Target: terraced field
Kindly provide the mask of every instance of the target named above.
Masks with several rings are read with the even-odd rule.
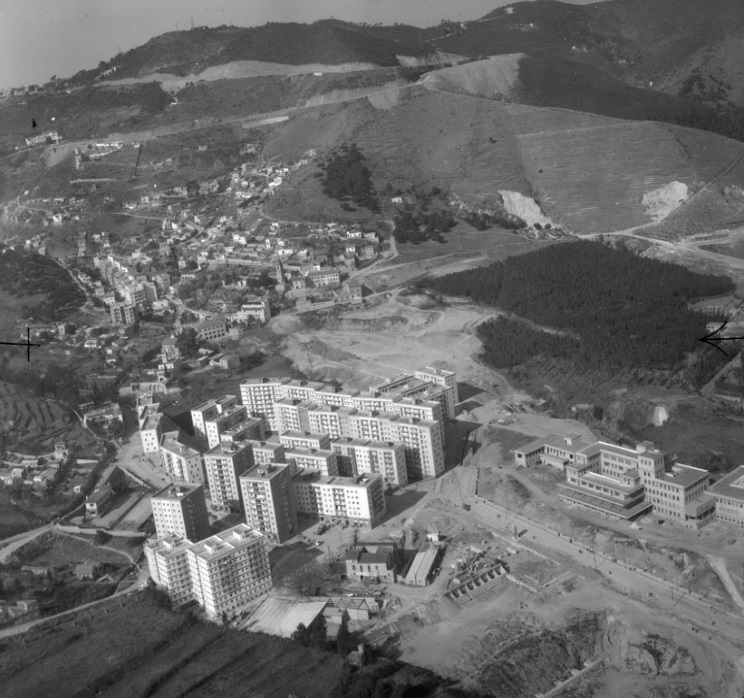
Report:
[[[13,385],[0,381],[0,429],[5,432],[12,432],[22,439],[43,434],[48,436],[55,432],[65,430],[70,426],[70,417],[61,407],[19,392]]]
[[[676,180],[692,186],[695,180],[694,172],[680,147],[668,131],[660,124],[609,121],[601,125],[558,131],[543,130],[518,136],[518,141],[526,173],[546,214],[570,229],[579,232],[610,232],[651,222],[641,202],[643,195]]]
[[[684,150],[691,163],[696,178],[705,184],[715,178],[743,152],[744,145],[738,141],[698,130],[670,125],[664,126],[673,136]]]

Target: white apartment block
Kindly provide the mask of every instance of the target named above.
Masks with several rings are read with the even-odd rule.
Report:
[[[354,525],[373,528],[381,522],[386,511],[382,477],[378,475],[362,475],[355,478],[349,478],[337,476],[324,477],[316,471],[301,471],[292,477],[291,486],[292,508],[300,516],[334,522],[348,521]]]
[[[716,515],[717,519],[744,528],[744,465],[737,468],[717,482],[711,487],[709,493],[715,499]]]
[[[404,444],[389,442],[357,440],[348,437],[335,440],[331,443],[331,448],[337,454],[339,474],[354,477],[366,473],[381,474],[386,484],[404,487],[408,482]]]
[[[331,450],[305,449],[290,449],[285,452],[286,461],[291,466],[293,474],[303,469],[317,471],[326,477],[340,474],[338,473],[337,454]]]
[[[282,543],[296,534],[298,528],[291,500],[290,489],[292,472],[290,465],[278,464],[268,464],[257,466],[240,477],[244,512],[247,524],[253,528],[260,531],[269,539],[277,543]]]
[[[174,534],[192,541],[198,541],[207,537],[210,530],[203,485],[174,484],[166,486],[150,498],[157,538],[163,538],[170,534]]]
[[[241,400],[250,415],[263,418],[266,428],[272,431],[280,431],[274,417],[274,405],[279,388],[291,379],[286,378],[280,379],[262,378],[258,379],[247,379],[241,382]]]
[[[215,418],[229,408],[239,404],[237,396],[226,394],[215,400],[211,399],[199,405],[191,410],[191,415],[192,423],[195,435],[206,439],[206,429],[205,422]]]
[[[211,618],[215,618],[235,610],[268,592],[273,587],[265,536],[244,523],[231,528],[189,547],[186,553],[190,572],[193,597]]]
[[[440,435],[441,423],[433,421],[400,416],[396,414],[371,412],[359,412],[350,416],[350,433],[344,435],[358,440],[402,443],[405,448],[406,466],[409,481],[438,476],[444,472],[444,446]]]
[[[195,484],[205,483],[205,478],[202,453],[180,442],[174,437],[166,436],[161,440],[160,449],[161,464],[172,480],[179,482],[183,482]]]
[[[424,381],[429,381],[444,388],[447,396],[447,412],[449,417],[454,419],[455,415],[455,405],[459,403],[459,396],[456,375],[454,372],[443,369],[430,367],[426,367],[422,370],[416,370],[413,375],[418,379]]]
[[[221,443],[223,434],[228,435],[230,441],[236,433],[247,434],[249,438],[256,438],[260,440],[264,436],[262,420],[258,418],[249,417],[245,406],[235,405],[230,407],[215,417],[204,422],[205,432],[209,447],[213,448]]]
[[[167,591],[173,605],[177,607],[190,602],[193,598],[191,576],[187,555],[188,550],[192,544],[189,540],[177,535],[166,535],[168,536],[147,540],[144,549],[151,577],[157,586]]]
[[[710,471],[675,462],[670,471],[662,473],[659,477],[645,480],[645,500],[653,504],[653,510],[656,514],[693,528],[706,523],[705,519],[715,514],[715,499],[706,494],[710,484]]]
[[[239,476],[254,466],[253,450],[249,443],[232,443],[226,442],[217,445],[205,454],[204,460],[212,507],[217,510],[237,512],[241,510],[240,497]]]
[[[142,421],[140,427],[140,435],[144,453],[155,453],[159,452],[161,436],[165,427],[169,422],[162,413],[154,413],[146,416]]]
[[[265,465],[271,463],[286,463],[284,446],[280,443],[252,440],[247,440],[253,450],[254,462],[259,465]]]
[[[287,449],[299,448],[302,449],[315,449],[330,450],[331,439],[328,433],[317,433],[294,431],[286,431],[279,436],[280,443]]]

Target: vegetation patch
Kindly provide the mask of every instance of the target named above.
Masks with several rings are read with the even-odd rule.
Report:
[[[422,285],[444,294],[467,296],[478,302],[504,309],[540,325],[570,333],[567,338],[553,335],[543,338],[536,332],[499,319],[487,322],[479,331],[485,343],[486,356],[495,366],[504,367],[540,354],[568,359],[576,365],[606,369],[623,368],[678,369],[696,348],[697,340],[705,334],[706,316],[688,310],[687,303],[690,299],[727,293],[734,289],[730,279],[698,274],[676,265],[641,258],[626,250],[614,250],[598,243],[582,241],[575,244],[557,245],[481,268],[421,281]],[[714,361],[705,371],[715,368],[721,361]],[[714,355],[710,352],[705,352],[705,360]]]
[[[338,150],[334,151],[326,161],[320,164],[320,176],[323,186],[323,192],[329,197],[342,202],[342,208],[352,211],[349,200],[358,206],[370,209],[375,212],[379,212],[379,203],[373,185],[370,172],[366,163],[366,159],[354,142],[350,145],[343,144]]]

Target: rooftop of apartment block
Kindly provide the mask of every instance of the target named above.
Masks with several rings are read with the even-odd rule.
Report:
[[[173,483],[168,485],[159,491],[152,495],[151,499],[164,500],[170,500],[177,501],[203,487],[199,484],[179,483]]]
[[[206,560],[213,560],[228,555],[235,550],[253,543],[264,538],[263,534],[251,528],[246,524],[241,523],[195,544],[190,547],[190,552],[196,556]]]

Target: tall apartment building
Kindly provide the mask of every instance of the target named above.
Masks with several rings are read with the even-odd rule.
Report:
[[[193,600],[191,576],[187,555],[187,551],[193,545],[190,541],[178,535],[171,534],[166,536],[148,540],[145,544],[144,551],[149,567],[151,577],[157,586],[167,591],[174,606],[181,606]]]
[[[308,409],[307,414],[307,420],[311,432],[316,433],[326,433],[333,439],[348,435],[350,432],[350,418],[357,410],[350,408],[344,408],[331,405],[326,406],[319,405]]]
[[[163,467],[173,481],[200,484],[205,482],[205,477],[202,453],[182,443],[174,436],[164,436],[161,441],[160,448],[161,463]]]
[[[210,617],[214,618],[233,611],[266,593],[272,588],[272,581],[265,535],[244,524],[240,524],[189,547],[186,553],[190,572],[193,597]]]
[[[226,442],[217,445],[205,454],[204,460],[212,507],[219,510],[237,512],[241,509],[240,497],[239,476],[254,466],[253,450],[249,443],[232,443]]]
[[[408,480],[413,481],[429,477],[436,477],[444,472],[444,448],[440,435],[441,423],[432,421],[400,416],[395,414],[360,411],[350,416],[350,433],[344,435],[358,440],[400,443],[404,444]]]
[[[154,413],[150,412],[140,421],[140,437],[144,453],[159,453],[161,438],[171,430],[175,431],[175,426],[171,420],[164,414],[158,412]]]
[[[291,466],[292,472],[295,473],[302,469],[319,471],[323,476],[329,476],[338,475],[337,454],[330,450],[306,449],[293,449],[287,450],[285,454],[287,463]]]
[[[366,473],[381,474],[386,484],[398,486],[405,486],[408,482],[404,444],[389,442],[357,440],[346,437],[337,439],[331,442],[331,448],[337,455],[339,474],[354,477]]]
[[[301,471],[292,477],[290,490],[293,510],[300,516],[334,522],[348,521],[354,525],[372,528],[380,523],[386,511],[382,477],[378,475],[362,475],[355,478],[347,478],[338,476],[324,477],[316,471]]]
[[[280,443],[287,449],[299,448],[302,449],[319,449],[330,450],[331,439],[329,433],[317,433],[294,431],[286,431],[279,436]]]
[[[290,497],[291,466],[282,464],[265,464],[252,469],[240,476],[244,512],[247,524],[253,528],[262,532],[268,539],[281,543],[294,536],[298,528]]]
[[[274,431],[279,431],[274,416],[274,405],[279,388],[291,379],[285,378],[280,379],[264,378],[255,379],[251,378],[241,381],[241,397],[242,403],[247,409],[248,413],[254,416],[263,418],[267,429]]]
[[[716,515],[719,520],[742,527],[744,527],[744,465],[737,468],[717,482],[711,487],[709,493],[715,499]]]
[[[131,303],[115,303],[110,307],[111,320],[114,325],[131,325],[136,323],[138,316],[136,306]]]
[[[459,402],[459,396],[456,375],[454,372],[448,370],[430,367],[425,367],[424,369],[415,371],[414,376],[419,379],[425,381],[429,381],[445,389],[447,404],[447,413],[450,418],[455,418],[455,407]]]
[[[315,406],[313,403],[296,398],[280,398],[275,401],[274,406],[274,423],[276,427],[276,431],[281,434],[290,431],[299,432],[310,431],[308,416],[308,410]]]
[[[203,485],[171,484],[159,491],[150,498],[157,538],[164,538],[171,533],[192,541],[200,541],[209,535],[210,530]]]
[[[206,429],[205,422],[215,418],[226,410],[233,406],[238,405],[238,400],[237,396],[226,394],[215,400],[211,399],[199,405],[191,410],[191,415],[192,423],[195,435],[202,438],[206,438]]]
[[[246,408],[241,405],[233,405],[215,417],[204,422],[204,426],[209,447],[213,448],[221,442],[223,433],[231,440],[238,433],[247,437],[261,440],[264,435],[262,419],[248,416]]]
[[[253,450],[255,464],[264,465],[271,463],[286,463],[285,450],[283,444],[270,441],[247,440]]]

